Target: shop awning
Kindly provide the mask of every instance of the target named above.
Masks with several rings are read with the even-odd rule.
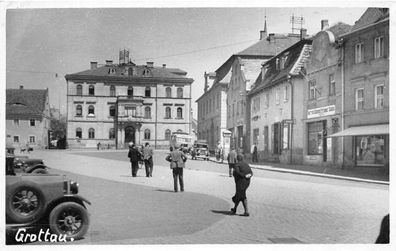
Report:
[[[342,131],[328,136],[329,137],[336,137],[351,136],[372,135],[380,135],[389,134],[389,124],[381,124],[379,125],[373,125],[361,126],[351,127]]]

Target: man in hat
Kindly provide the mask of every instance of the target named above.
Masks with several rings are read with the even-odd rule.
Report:
[[[137,148],[135,146],[131,141],[128,145],[129,145],[129,149],[128,156],[130,159],[132,171],[132,177],[136,177],[137,176],[137,172],[139,168],[139,160],[141,159],[141,155]]]

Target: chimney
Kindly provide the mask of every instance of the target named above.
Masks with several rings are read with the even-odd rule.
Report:
[[[106,66],[110,66],[114,63],[113,62],[112,60],[106,60]]]
[[[206,93],[208,89],[208,77],[209,75],[205,70],[204,75],[205,82],[204,85],[204,93]]]
[[[91,70],[96,69],[97,69],[97,62],[90,62]]]
[[[127,64],[129,61],[129,50],[127,49],[122,49],[124,50],[119,50],[119,64]]]
[[[273,33],[271,33],[269,34],[267,39],[270,43],[275,41],[275,34]]]
[[[154,66],[154,62],[147,62],[147,67],[149,68],[153,68]]]
[[[162,64],[162,67],[165,68],[166,68],[166,64]]]
[[[25,86],[21,85],[20,84],[19,89],[24,89],[24,87]]]
[[[303,28],[300,30],[300,40],[302,40],[306,38],[307,36],[307,29]]]
[[[329,27],[329,25],[328,20],[321,20],[321,29],[322,31],[328,29]]]

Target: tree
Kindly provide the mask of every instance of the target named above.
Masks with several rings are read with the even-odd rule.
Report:
[[[65,137],[66,135],[66,118],[62,116],[60,118],[56,118],[52,117],[51,119],[50,126],[51,136],[51,140],[57,140]]]

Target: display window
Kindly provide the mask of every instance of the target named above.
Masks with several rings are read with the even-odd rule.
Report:
[[[385,156],[385,135],[371,135],[369,136],[358,136],[354,137],[355,139],[355,161],[357,166],[368,165],[384,165],[386,161]]]

